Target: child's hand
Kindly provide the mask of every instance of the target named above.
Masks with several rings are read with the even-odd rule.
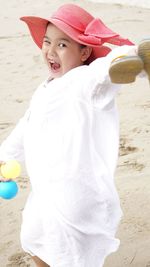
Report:
[[[1,172],[0,175],[0,182],[10,181],[12,179],[8,179],[1,176]],[[0,161],[0,169],[2,165],[6,163],[4,161]]]
[[[12,179],[8,179],[0,176],[0,182],[7,182],[11,180]]]

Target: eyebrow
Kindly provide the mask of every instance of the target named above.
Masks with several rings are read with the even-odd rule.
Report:
[[[56,40],[61,41],[65,41],[69,43],[70,43],[70,40],[66,38],[62,37],[61,39],[61,37]],[[49,37],[45,35],[44,38],[49,39],[51,39]]]

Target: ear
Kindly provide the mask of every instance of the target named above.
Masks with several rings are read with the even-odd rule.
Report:
[[[87,47],[83,47],[81,53],[81,61],[84,62],[88,59],[92,52],[92,47],[86,46]]]

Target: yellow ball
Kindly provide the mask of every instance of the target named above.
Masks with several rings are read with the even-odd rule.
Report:
[[[1,165],[1,173],[4,178],[11,179],[15,178],[19,176],[21,172],[21,167],[19,163],[15,160],[10,160],[8,161],[4,164]]]

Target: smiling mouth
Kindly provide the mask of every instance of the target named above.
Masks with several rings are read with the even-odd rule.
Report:
[[[59,63],[52,61],[49,62],[50,68],[53,72],[58,72],[60,68],[61,67]]]

